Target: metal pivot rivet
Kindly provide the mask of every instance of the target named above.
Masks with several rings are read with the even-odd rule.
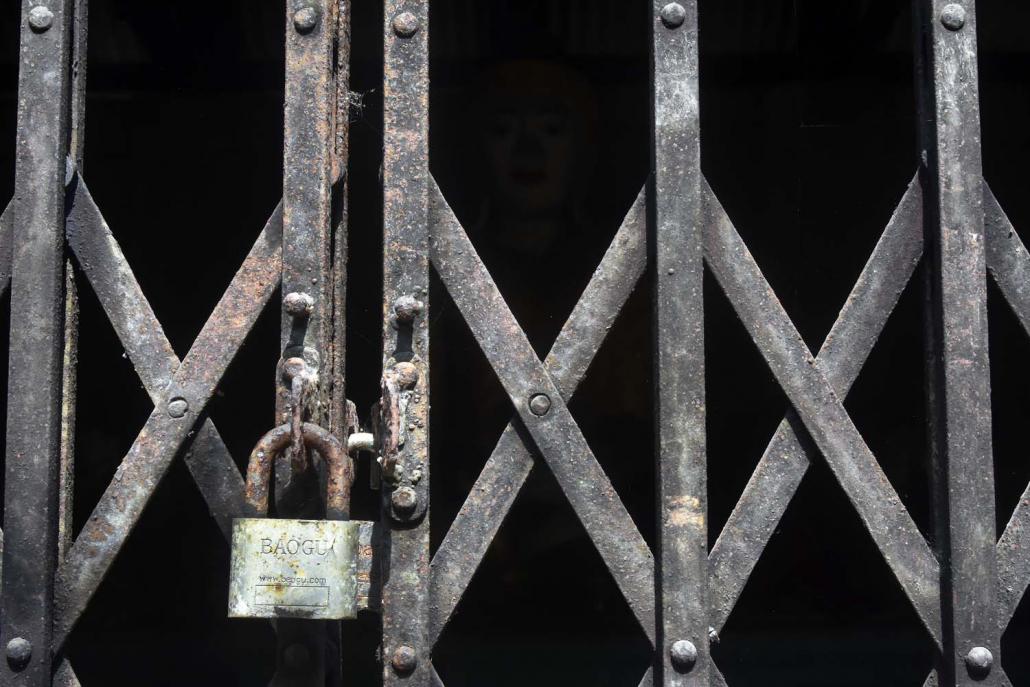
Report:
[[[394,371],[396,375],[398,385],[403,389],[409,390],[414,388],[418,381],[419,377],[419,371],[417,366],[410,362],[399,362],[394,367]]]
[[[393,304],[394,313],[398,323],[411,323],[422,311],[423,307],[423,303],[411,295],[400,296]]]
[[[181,397],[174,397],[168,402],[167,409],[168,414],[173,418],[181,418],[185,416],[189,408],[187,400]]]
[[[414,489],[405,485],[394,490],[391,496],[391,504],[395,515],[404,518],[411,516],[415,511],[418,501],[418,496]]]
[[[283,300],[283,307],[287,314],[295,318],[304,318],[309,317],[313,310],[314,306],[314,298],[307,293],[299,292],[291,292],[286,295]]]
[[[414,35],[417,31],[419,27],[418,19],[413,13],[405,11],[400,13],[395,16],[392,22],[392,26],[394,31],[399,37],[408,38]]]
[[[534,415],[541,416],[545,415],[550,410],[551,402],[547,395],[541,393],[532,396],[529,401],[529,408]]]
[[[319,13],[315,7],[307,6],[299,9],[294,13],[293,18],[294,25],[297,31],[303,34],[309,33],[316,27],[319,17]]]
[[[407,645],[402,645],[395,650],[391,659],[391,665],[397,673],[404,674],[408,674],[414,671],[417,666],[417,656],[415,650],[411,647]]]
[[[48,8],[42,5],[33,7],[29,12],[28,19],[30,27],[36,32],[41,33],[46,31],[52,26],[54,17],[53,12]]]
[[[990,650],[984,647],[977,646],[971,649],[966,656],[964,660],[968,671],[971,677],[976,678],[982,678],[987,676],[990,672],[993,662],[993,656]]]
[[[685,22],[686,16],[686,11],[682,5],[675,2],[665,4],[660,13],[661,19],[663,23],[667,28],[674,29],[679,27]]]
[[[14,670],[20,670],[27,666],[31,658],[32,652],[32,644],[27,640],[21,637],[15,637],[9,641],[6,647],[6,656],[10,667]]]
[[[698,654],[695,645],[688,640],[678,640],[671,645],[670,650],[670,659],[673,668],[681,673],[690,671],[696,663]]]
[[[966,19],[966,11],[963,6],[956,3],[950,3],[943,8],[941,13],[940,20],[943,26],[952,31],[958,31],[964,27]]]

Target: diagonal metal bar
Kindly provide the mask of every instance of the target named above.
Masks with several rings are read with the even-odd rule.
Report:
[[[534,458],[517,428],[517,420],[513,419],[504,431],[432,560],[430,587],[430,642],[436,643],[535,464]],[[565,402],[571,399],[619,313],[646,268],[645,193],[642,189],[623,221],[611,244],[544,361],[544,365]],[[434,230],[447,213],[437,201],[430,204],[430,231]],[[433,198],[439,200],[442,196],[435,190]]]
[[[987,267],[1007,302],[1026,332],[1030,336],[1030,255],[990,188],[983,183]],[[1030,583],[1030,485],[1027,485],[997,544],[996,551],[998,574],[997,600],[999,608],[999,624],[1002,629],[1009,623]]]
[[[647,636],[654,642],[655,619],[654,558],[604,472],[596,460],[544,365],[540,362],[463,229],[435,185],[430,190],[431,202],[437,205],[440,218],[430,244],[430,256],[433,264],[508,395],[521,421],[549,466]],[[530,409],[530,399],[539,395],[546,396],[549,407],[535,412]]]
[[[11,277],[11,262],[13,246],[13,203],[9,203],[0,216],[0,296],[2,296],[9,286]]]
[[[817,355],[821,371],[839,398],[846,397],[920,260],[923,252],[922,195],[917,179],[912,179]],[[712,579],[711,622],[715,630],[721,630],[809,466],[811,445],[799,437],[807,437],[797,416],[791,410],[781,422],[709,555],[709,568]],[[719,221],[723,210],[706,182],[704,188],[704,225],[709,228]]]
[[[55,628],[55,647],[62,644],[107,572],[163,476],[204,409],[222,375],[279,283],[281,264],[281,223],[272,220],[264,229],[180,366],[175,371],[164,398],[175,403],[163,401],[156,406],[58,571],[56,589],[58,612]]]
[[[710,268],[797,414],[855,508],[860,518],[889,565],[925,626],[939,645],[941,640],[939,564],[868,448],[841,402],[822,372],[822,364],[813,357],[726,214],[720,207],[713,223],[708,225],[705,237],[705,257]]]
[[[148,394],[156,406],[166,400],[165,393],[180,363],[117,242],[90,194],[83,178],[74,179],[66,225],[67,241],[114,329]],[[227,539],[230,535],[232,518],[243,511],[243,481],[239,471],[210,419],[205,418],[186,456],[187,464],[219,527]],[[277,207],[268,223],[280,223],[281,207]]]

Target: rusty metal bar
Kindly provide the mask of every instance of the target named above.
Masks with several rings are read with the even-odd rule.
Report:
[[[697,0],[652,0],[652,137],[653,193],[649,194],[653,216],[651,238],[655,283],[653,312],[657,506],[656,597],[657,633],[656,682],[666,687],[709,686],[710,679],[707,517],[707,463],[706,459],[702,226],[701,222],[700,113]]]
[[[327,368],[331,377],[330,430],[345,442],[350,421],[357,418],[349,418],[346,391],[346,311],[348,262],[348,179],[346,171],[349,159],[350,67],[351,32],[351,1],[338,0],[336,34],[335,95],[333,114],[334,146],[332,179],[334,186],[333,225],[332,304],[332,323],[331,363]]]
[[[84,180],[76,178],[66,221],[66,234],[69,247],[92,288],[146,391],[156,406],[166,401],[165,393],[180,362],[130,268],[125,257],[90,194]],[[215,520],[226,539],[230,538],[232,517],[239,517],[243,507],[243,481],[238,469],[210,419],[206,417],[186,453],[186,463]],[[278,232],[281,225],[281,208],[277,207],[268,221],[265,231]]]
[[[428,72],[429,0],[386,0],[384,4],[384,52],[383,217],[384,221],[383,326],[383,364],[384,382],[403,365],[414,389],[407,409],[405,446],[390,479],[383,482],[383,515],[388,534],[388,551],[382,596],[383,646],[383,685],[431,685],[428,596],[429,578],[429,488],[430,466],[429,435],[429,332],[428,328],[429,244],[428,211],[429,174],[428,165]],[[409,519],[399,518],[391,505],[403,496],[414,502],[414,515]]]
[[[823,373],[824,364],[813,357],[727,216],[721,212],[717,221],[707,227],[705,235],[705,260],[797,414],[848,497],[925,626],[939,645],[941,640],[940,598],[938,584],[939,564]]]
[[[433,557],[430,586],[430,636],[433,643],[439,638],[536,462],[517,428],[517,420],[513,419],[503,432],[469,495]],[[643,189],[628,212],[605,255],[555,341],[543,364],[563,399],[570,400],[623,306],[637,284],[646,266],[645,196]],[[438,202],[430,202],[431,236],[435,233],[440,222],[446,218]],[[434,187],[433,200],[442,197]]]
[[[921,189],[915,178],[899,203],[816,357],[838,398],[845,398],[863,366],[921,258],[923,249]],[[781,422],[709,555],[711,579],[711,622],[716,631],[721,630],[808,468],[813,456],[799,437],[806,435],[795,413],[790,412]],[[724,211],[705,181],[704,186],[704,224],[707,229],[722,221]]]
[[[71,0],[23,0],[18,97],[15,191],[13,209],[12,288],[4,516],[6,527],[0,612],[0,640],[6,648],[6,659],[0,668],[0,684],[12,687],[50,685],[52,673],[54,594],[51,582],[58,560],[58,531],[64,307],[63,211],[69,128],[71,25],[73,6]]]
[[[62,644],[107,572],[171,462],[195,425],[227,367],[279,283],[281,271],[281,237],[279,223],[271,222],[265,228],[181,364],[172,376],[171,382],[116,472],[114,477],[59,569],[57,586],[58,612],[55,624],[55,646]]]
[[[442,198],[434,193],[440,212],[430,247],[432,263],[509,397],[523,427],[543,456],[646,635],[653,641],[655,629],[654,562],[650,551],[603,470],[598,463],[547,370],[537,357],[474,248],[466,233]]]
[[[939,475],[937,516],[942,557],[941,597],[943,621],[943,662],[938,668],[942,681],[955,685],[1001,684],[1000,630],[997,616],[995,542],[995,513],[986,301],[986,269],[977,64],[975,1],[919,0],[917,14],[921,139],[927,244],[930,260],[930,314],[928,332],[932,338],[929,393],[935,474]]]

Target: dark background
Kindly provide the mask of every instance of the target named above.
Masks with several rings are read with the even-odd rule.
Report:
[[[892,0],[728,0],[700,3],[702,164],[706,176],[809,346],[817,350],[917,165],[909,3]],[[185,354],[281,194],[284,11],[280,4],[228,0],[204,9],[194,4],[91,0],[85,178],[179,356]],[[431,168],[462,222],[472,223],[479,201],[468,105],[488,65],[517,58],[538,57],[577,70],[595,92],[601,118],[586,199],[594,231],[553,270],[526,269],[526,280],[506,287],[575,292],[588,276],[648,173],[648,3],[434,0],[432,11]],[[809,472],[713,651],[730,685],[920,685],[931,666],[931,642],[829,471],[818,461]],[[535,472],[435,651],[434,664],[449,685],[636,685],[650,658],[647,642],[549,474]],[[228,550],[180,459],[171,469],[71,639],[69,654],[84,685],[265,685],[274,665],[274,638],[265,623],[226,619]],[[378,395],[382,18],[377,3],[354,3],[350,272],[348,393],[364,414]],[[713,543],[788,404],[713,280],[705,283],[710,535]],[[654,542],[653,478],[649,407],[648,297],[645,278],[578,393],[571,409],[647,541]],[[919,282],[913,281],[845,404],[917,524],[931,540],[926,454]],[[460,362],[434,367],[433,542],[440,542],[507,419],[498,386],[445,295],[437,288],[431,307],[435,359]],[[1030,239],[1030,206],[1024,162],[1030,152],[1030,44],[1024,37],[1030,10],[1024,3],[982,0],[978,4],[984,168],[986,178],[1025,242]],[[87,284],[82,280],[75,525],[82,526],[151,409],[149,401]],[[1030,477],[1022,430],[1029,412],[1027,338],[992,284],[989,298],[998,523],[1001,530]],[[272,423],[278,316],[269,310],[233,364],[209,411],[238,462]],[[19,17],[15,2],[0,11],[0,161],[0,198],[9,197],[13,183]],[[1030,604],[1024,602],[1003,639],[1004,667],[1015,685],[1030,685]],[[376,618],[348,623],[346,653],[354,684],[375,684]],[[359,478],[355,516],[372,518],[373,498]]]

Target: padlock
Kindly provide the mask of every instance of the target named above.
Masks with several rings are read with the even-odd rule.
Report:
[[[358,578],[359,538],[372,524],[346,520],[354,471],[352,461],[341,443],[327,431],[312,423],[303,423],[301,434],[305,445],[321,455],[327,467],[326,520],[267,519],[271,470],[277,456],[294,440],[291,424],[287,423],[268,432],[257,444],[251,454],[247,472],[245,498],[250,517],[233,519],[229,600],[229,617],[339,619],[356,617],[358,608]]]

